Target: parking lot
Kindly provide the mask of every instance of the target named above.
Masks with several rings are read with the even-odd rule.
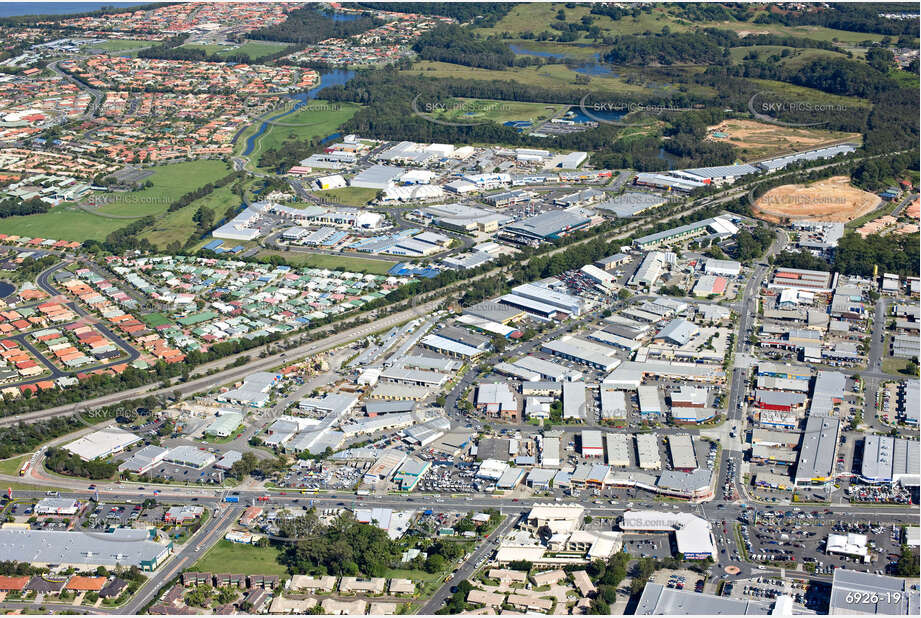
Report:
[[[151,480],[164,480],[168,482],[207,484],[222,484],[226,471],[217,469],[213,466],[208,466],[202,469],[197,469],[176,464],[168,463],[163,463],[156,466],[144,474],[141,478]]]
[[[84,516],[82,526],[86,529],[95,529],[102,530],[113,527],[130,527],[134,522],[142,519],[148,523],[155,523],[162,520],[164,508],[160,507],[145,510],[140,504],[113,504],[103,503],[95,504],[91,503]]]
[[[453,466],[441,463],[433,465],[429,472],[418,486],[418,490],[424,492],[471,493],[475,492],[478,485],[474,480],[476,467],[464,465],[458,466]]]
[[[358,463],[346,466],[324,466],[319,462],[303,461],[284,473],[277,481],[280,486],[288,488],[315,490],[352,490],[362,481],[365,471],[370,467],[370,463]]]
[[[901,541],[899,526],[885,523],[872,523],[864,521],[840,521],[829,511],[804,511],[795,509],[787,511],[769,511],[759,517],[756,525],[740,525],[741,535],[752,562],[794,562],[814,565],[816,574],[832,574],[835,568],[844,567],[855,570],[885,573],[890,562],[897,559]],[[828,533],[843,534],[852,533],[866,535],[870,562],[865,564],[860,557],[829,554],[825,551]]]
[[[672,549],[669,534],[625,534],[623,538],[624,551],[639,558],[649,557],[657,559],[662,559],[672,555]]]

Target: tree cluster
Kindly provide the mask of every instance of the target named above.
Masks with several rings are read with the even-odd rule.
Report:
[[[817,10],[787,11],[782,12],[766,11],[759,15],[753,22],[757,24],[779,23],[788,26],[820,26],[840,30],[891,35],[901,35],[906,34],[916,36],[919,28],[919,18],[899,20],[888,19],[879,15],[884,11],[879,3],[833,3],[830,7]],[[905,5],[892,5],[893,12],[909,12]]]
[[[0,219],[15,216],[38,214],[47,213],[51,206],[47,203],[38,198],[34,198],[27,200],[21,200],[17,198],[9,198],[0,202]]]
[[[650,36],[636,35],[623,35],[614,37],[612,49],[604,56],[606,62],[621,65],[638,65],[643,66],[652,64],[667,65],[679,63],[708,64],[725,64],[728,56],[711,35],[698,32],[670,33]]]
[[[412,47],[422,60],[436,61],[495,70],[500,70],[518,64],[530,64],[539,63],[539,59],[523,57],[516,62],[516,56],[504,42],[491,39],[485,40],[477,38],[471,30],[454,24],[441,24],[418,38]]]
[[[356,576],[381,576],[400,553],[398,545],[391,540],[386,532],[375,526],[357,522],[351,513],[343,514],[328,526],[322,524],[313,510],[303,516],[283,524],[280,532],[282,536],[297,538],[296,542],[291,545],[280,558],[292,573],[314,573]]]
[[[84,461],[79,457],[62,449],[54,448],[49,448],[46,454],[45,466],[56,473],[98,480],[112,479],[117,471],[118,465],[112,462],[98,460]]]
[[[248,35],[249,39],[287,42],[302,45],[314,44],[326,39],[335,38],[348,38],[362,33],[383,24],[380,20],[362,15],[353,20],[343,21],[334,20],[331,16],[321,10],[320,4],[311,3],[289,12],[285,21],[252,32]]]

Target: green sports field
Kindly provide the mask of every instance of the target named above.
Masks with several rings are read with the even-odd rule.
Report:
[[[212,54],[221,57],[232,55],[243,54],[247,56],[250,60],[256,60],[276,53],[288,47],[287,43],[256,41],[247,41],[237,46],[231,46],[215,44],[186,44],[182,47],[194,49],[202,49],[210,55]]]
[[[264,250],[259,253],[257,257],[263,257],[275,255],[281,256],[294,266],[330,269],[340,267],[352,272],[358,272],[385,275],[397,262],[340,255],[332,255],[316,253],[306,253],[290,251]]]
[[[4,233],[23,236],[82,241],[87,240],[102,240],[111,232],[127,225],[138,218],[150,215],[159,216],[166,212],[171,203],[186,193],[229,174],[229,166],[222,161],[203,160],[170,164],[154,168],[154,174],[148,178],[154,186],[133,192],[107,194],[111,202],[97,207],[86,206],[89,212],[72,203],[64,203],[43,214],[10,217],[3,220]]]

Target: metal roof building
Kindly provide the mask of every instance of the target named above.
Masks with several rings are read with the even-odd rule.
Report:
[[[98,458],[103,458],[122,451],[127,447],[141,440],[139,436],[118,427],[112,426],[88,434],[64,446],[64,449],[76,455],[86,462]]]
[[[582,375],[580,371],[570,369],[562,365],[533,356],[526,356],[512,363],[512,365],[528,371],[532,371],[539,374],[544,379],[560,382],[571,380],[581,379]]]
[[[581,450],[583,457],[602,457],[604,454],[604,445],[602,439],[602,433],[597,430],[583,430],[581,434]]]
[[[639,404],[639,411],[641,415],[662,415],[663,411],[658,386],[652,385],[642,385],[637,388]]]
[[[708,556],[715,557],[717,551],[712,536],[712,527],[710,522],[694,514],[681,512],[637,511],[628,510],[624,512],[620,528],[625,531],[663,531],[675,534],[678,552],[684,554],[687,559],[702,559]]]
[[[181,445],[172,449],[165,455],[164,460],[178,465],[200,469],[212,464],[216,461],[215,456],[209,452],[190,445]]]
[[[545,352],[555,354],[574,361],[579,362],[604,371],[610,371],[616,368],[620,363],[620,359],[613,357],[614,349],[568,335],[546,343],[540,348]]]
[[[474,358],[484,353],[484,350],[449,339],[437,334],[428,334],[419,342],[422,346],[445,355],[457,358]]]
[[[541,377],[541,375],[533,371],[522,368],[510,363],[502,362],[493,366],[493,371],[526,381],[538,381]]]
[[[919,611],[919,591],[913,588],[909,582],[904,579],[840,568],[835,570],[829,600],[828,615],[867,615],[872,614],[895,615],[917,615]]]
[[[527,283],[512,288],[512,293],[518,296],[530,299],[556,307],[559,309],[575,315],[580,315],[583,308],[583,302],[580,297],[553,290],[549,288],[535,284]]]
[[[612,199],[593,206],[595,209],[609,212],[621,218],[631,217],[666,203],[666,199],[658,195],[650,193],[632,192],[627,192]]]
[[[628,414],[628,410],[626,400],[626,393],[622,390],[617,389],[609,386],[600,385],[601,416],[602,420],[625,420]]]
[[[0,529],[0,553],[8,560],[30,564],[35,567],[48,566],[73,567],[80,571],[98,567],[137,566],[143,570],[153,570],[169,556],[172,546],[151,542],[148,530],[116,529],[112,532],[26,530],[22,529]]]
[[[651,287],[662,275],[665,263],[664,257],[661,252],[652,251],[646,254],[644,258],[628,282],[629,285],[637,285]]]
[[[594,340],[613,347],[633,352],[642,346],[641,342],[636,340],[618,335],[610,332],[606,329],[602,330],[597,330],[588,335],[589,339]]]
[[[524,312],[530,315],[546,320],[563,317],[568,317],[568,312],[553,305],[514,294],[506,294],[496,299],[501,303],[508,305],[513,308]]]
[[[523,220],[516,223],[505,226],[504,231],[519,236],[535,240],[550,240],[565,236],[571,232],[582,228],[591,223],[591,218],[584,213],[577,211],[549,211]]]
[[[709,227],[714,234],[721,236],[728,236],[738,233],[738,227],[725,217],[716,217],[680,226],[642,237],[633,241],[634,246],[645,249],[694,237],[705,233]]]
[[[921,413],[921,381],[914,379],[903,383],[900,389],[900,397],[899,410],[906,423],[911,425],[918,426],[919,422],[919,413]]]
[[[681,590],[654,583],[647,583],[637,606],[634,611],[635,615],[771,615],[773,604],[765,601],[744,600],[706,594],[697,593],[691,590]]]
[[[655,335],[654,340],[672,344],[678,346],[683,346],[690,342],[699,332],[699,328],[694,324],[682,318],[678,318],[671,321]]]
[[[646,470],[661,469],[662,465],[658,445],[658,436],[654,433],[641,433],[635,435],[639,465],[640,468]]]
[[[142,474],[152,468],[163,460],[169,449],[154,445],[149,445],[132,454],[133,455],[119,465],[119,471],[129,471],[138,474]]]
[[[852,144],[842,144],[834,146],[808,151],[786,156],[774,158],[757,163],[757,167],[768,172],[779,170],[784,168],[793,163],[801,161],[811,161],[831,158],[841,154],[849,154],[856,151],[856,146]]]
[[[732,180],[748,174],[759,173],[763,171],[757,167],[746,164],[738,164],[740,165],[717,166],[686,169],[684,172],[707,180],[718,181]]]
[[[558,467],[560,464],[560,438],[556,437],[546,437],[542,439],[541,448],[541,465],[547,467]]]
[[[834,371],[818,371],[814,385],[812,399],[809,412],[809,416],[830,416],[834,414],[834,405],[844,397],[847,375]]]
[[[607,461],[608,465],[618,467],[628,467],[630,464],[630,458],[628,442],[628,435],[621,433],[608,433],[605,435],[607,450]]]
[[[794,480],[796,485],[805,485],[813,483],[824,484],[832,478],[840,428],[840,421],[836,418],[831,417],[810,415],[807,419],[799,454]]]
[[[668,440],[670,456],[673,468],[677,470],[692,470],[697,468],[697,461],[692,438],[690,434],[683,433],[669,435]]]
[[[868,434],[864,439],[864,452],[861,471],[861,478],[868,483],[900,483],[905,486],[919,486],[919,469],[921,469],[921,444],[917,441],[878,435]]]
[[[350,186],[383,190],[393,185],[400,177],[406,173],[406,170],[401,168],[382,165],[372,165],[355,176],[351,182]]]
[[[585,383],[581,381],[563,382],[562,400],[563,406],[563,419],[576,419],[587,420],[587,395]]]
[[[239,413],[222,411],[216,418],[205,430],[205,434],[221,437],[228,437],[243,423],[243,415]]]

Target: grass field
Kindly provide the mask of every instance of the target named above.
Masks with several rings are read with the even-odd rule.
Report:
[[[857,97],[849,97],[830,94],[819,90],[778,81],[761,79],[750,79],[749,81],[778,96],[804,103],[831,105],[839,106],[850,113],[859,109],[868,109],[872,106],[867,100]]]
[[[190,191],[227,174],[229,170],[227,164],[221,161],[204,160],[172,164],[154,168],[155,172],[149,179],[154,186],[139,191],[115,195],[117,200],[94,209],[98,214],[84,211],[72,203],[60,204],[44,214],[10,217],[3,220],[4,233],[27,236],[80,241],[89,239],[102,240],[111,232],[129,224],[136,218],[151,215],[157,216],[165,213],[170,203]],[[121,218],[108,217],[103,215],[116,215]]]
[[[304,140],[317,137],[324,138],[333,133],[362,107],[353,103],[329,103],[317,99],[310,102],[296,112],[279,119],[268,126],[263,134],[258,137],[253,150],[248,156],[256,165],[263,152],[280,147],[284,141],[292,137],[299,140]],[[259,129],[261,122],[257,122],[237,139],[236,150],[238,154],[244,152],[249,136]]]
[[[193,566],[190,570],[208,572],[238,574],[253,574],[286,575],[288,570],[276,560],[281,552],[272,546],[262,548],[235,543],[222,539],[197,562]]]
[[[313,192],[317,196],[335,202],[351,206],[360,206],[365,205],[376,197],[381,192],[377,189],[358,187],[344,187],[346,188],[324,190]]]
[[[197,49],[203,49],[209,54],[215,55],[219,57],[226,56],[233,54],[244,54],[248,56],[250,60],[257,60],[261,58],[275,53],[290,46],[286,43],[255,41],[247,41],[242,44],[237,46],[229,46],[214,44],[189,44],[183,45],[183,47]]]
[[[151,46],[156,44],[156,42],[142,40],[120,39],[113,39],[97,45],[94,44],[93,47],[97,47],[104,50],[112,52],[120,52],[131,51]]]
[[[885,357],[882,362],[882,369],[885,373],[902,376],[906,376],[909,375],[903,371],[909,366],[909,359],[904,359],[892,357]]]
[[[342,267],[349,271],[385,275],[397,262],[347,256],[312,253],[304,253],[291,251],[263,250],[257,255],[260,257],[276,255],[284,257],[288,262],[296,266],[331,269]]]
[[[452,122],[490,121],[500,124],[509,121],[530,121],[534,123],[542,122],[566,110],[570,106],[536,103],[465,98],[456,98],[447,104],[445,109],[430,113],[436,118]]]
[[[501,70],[484,69],[431,61],[418,61],[406,72],[426,77],[457,79],[515,81],[526,85],[548,89],[567,88],[589,88],[596,94],[603,94],[607,96],[628,95],[647,95],[651,93],[666,93],[679,90],[677,85],[666,87],[659,83],[646,79],[642,70],[634,68],[626,68],[616,67],[617,76],[611,75],[593,75],[588,86],[579,81],[583,76],[564,64],[549,64],[537,67],[524,67]],[[715,91],[711,88],[689,84],[686,91],[705,96],[715,96]],[[640,83],[634,83],[633,76],[640,76],[644,81]]]
[[[239,196],[233,192],[233,182],[214,191],[210,194],[177,211],[168,213],[157,221],[152,228],[141,235],[162,250],[173,241],[185,242],[196,227],[193,218],[198,209],[203,206],[210,208],[215,212],[216,220],[221,220],[228,208],[240,205]]]
[[[781,63],[788,68],[797,68],[815,59],[826,57],[845,58],[843,54],[827,50],[817,49],[801,49],[777,45],[758,45],[754,46],[730,48],[730,57],[733,63],[738,63],[751,53],[756,53],[759,59],[764,60],[775,54],[780,55],[784,50],[788,51],[789,55],[781,59]]]
[[[28,454],[3,460],[0,460],[0,474],[13,475],[17,475],[22,465],[31,455]]]
[[[757,10],[750,12],[747,21],[727,21],[693,22],[679,17],[676,7],[664,5],[655,5],[650,12],[642,11],[635,17],[629,15],[615,21],[606,16],[595,15],[592,25],[600,28],[603,35],[659,33],[665,25],[674,33],[702,28],[714,28],[732,30],[737,32],[782,34],[843,43],[856,43],[867,40],[879,41],[883,35],[844,31],[815,26],[786,27],[780,24],[756,24],[751,22],[758,14]],[[514,36],[527,32],[538,34],[545,31],[556,32],[548,26],[556,21],[558,10],[563,9],[567,23],[578,22],[582,17],[590,14],[590,5],[577,5],[567,8],[566,3],[539,3],[518,5],[491,28],[482,28],[477,31],[484,35],[501,35],[506,32]],[[592,42],[583,36],[576,43]]]

